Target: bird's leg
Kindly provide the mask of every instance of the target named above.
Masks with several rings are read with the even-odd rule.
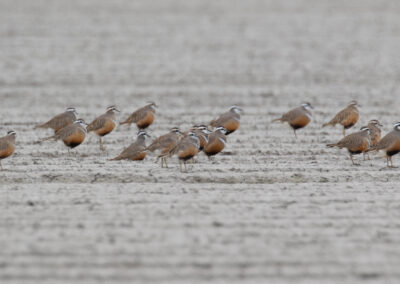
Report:
[[[187,172],[186,161],[184,161],[184,164],[185,172]]]
[[[164,159],[165,167],[168,168],[167,162],[167,158],[166,157],[162,158]]]
[[[387,167],[390,167],[389,162],[389,157],[387,157]]]
[[[294,129],[293,129],[296,140],[297,138],[296,130]]]
[[[1,159],[0,161],[0,171],[4,170],[3,169],[1,163]]]
[[[182,172],[182,163],[180,159],[179,162],[180,172]]]
[[[343,135],[345,138],[346,134],[346,130],[347,129],[343,128]]]
[[[105,149],[102,142],[102,138],[100,136],[99,138],[100,150],[103,151],[105,151]]]
[[[350,158],[352,162],[353,165],[355,165],[354,160],[352,154],[350,154]]]
[[[161,168],[163,168],[164,164],[164,157],[161,157]],[[157,161],[156,161],[157,163],[159,158],[157,156]]]

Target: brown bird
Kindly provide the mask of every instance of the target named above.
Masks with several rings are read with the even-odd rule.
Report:
[[[56,132],[56,134],[52,136],[42,139],[42,141],[50,140],[51,139],[58,140],[62,140],[64,144],[68,147],[68,151],[69,153],[70,149],[74,148],[78,146],[85,140],[87,132],[86,128],[86,124],[82,119],[78,119],[72,124],[68,125],[65,127]]]
[[[144,129],[151,125],[153,122],[155,118],[155,107],[157,107],[157,105],[153,102],[152,102],[147,105],[141,108],[140,108],[131,114],[125,121],[119,123],[122,124],[120,125],[127,124],[131,125],[132,123],[136,123],[137,127],[140,129]]]
[[[160,154],[158,155],[157,160],[161,158],[161,167],[165,166],[164,165],[168,168],[167,162],[166,160],[169,153],[179,142],[182,136],[182,134],[178,127],[175,127],[171,128],[170,132],[159,137],[152,142],[146,149],[152,152],[159,150]]]
[[[274,119],[272,122],[276,122],[278,121],[282,123],[287,122],[292,128],[294,132],[295,137],[297,138],[296,130],[299,129],[303,128],[308,125],[312,118],[312,113],[311,111],[313,108],[310,103],[304,103],[299,107],[295,108],[284,114],[283,114],[281,118]]]
[[[387,159],[387,166],[393,168],[393,164],[392,157],[398,153],[400,152],[400,122],[398,122],[394,125],[394,129],[381,139],[379,142],[373,149],[384,154],[384,155]]]
[[[198,153],[200,145],[199,139],[195,133],[191,131],[187,136],[183,137],[177,145],[170,151],[169,156],[171,156],[175,154],[177,155],[179,160],[180,170],[182,173],[182,162],[183,162],[185,169],[185,173],[187,170],[186,165],[187,161],[193,158]]]
[[[14,131],[8,131],[6,136],[0,137],[0,171],[3,170],[1,163],[1,159],[2,160],[10,156],[14,153],[15,149],[16,132]]]
[[[372,147],[376,146],[379,142],[381,138],[381,131],[380,127],[384,127],[383,126],[379,121],[374,119],[374,120],[369,121],[368,126],[366,126],[370,129],[371,133],[370,135],[371,139],[371,147]]]
[[[54,130],[56,132],[62,128],[68,125],[73,123],[77,118],[76,116],[78,115],[74,107],[68,107],[65,112],[57,115],[44,124],[38,125],[34,127],[35,129],[40,128],[50,128]]]
[[[218,127],[217,129],[208,136],[208,142],[204,148],[203,151],[208,157],[210,160],[211,156],[213,156],[221,152],[225,147],[227,141],[225,133],[226,133],[226,129],[223,127]]]
[[[110,106],[109,108],[108,106],[106,113],[94,119],[87,127],[87,131],[88,133],[92,131],[93,131],[98,135],[100,148],[103,152],[105,149],[102,142],[102,137],[103,137],[113,131],[116,125],[116,117],[115,112],[121,112],[114,106]]]
[[[368,127],[370,130],[370,148],[372,148],[376,146],[380,140],[381,138],[381,129],[378,127],[382,127],[382,125],[379,121],[374,119],[374,120],[369,121],[368,126],[364,126],[360,128],[362,129]],[[370,160],[370,157],[368,152],[364,153],[363,152],[364,160],[366,155],[368,156],[368,160]]]
[[[343,126],[343,134],[345,137],[346,133],[346,129],[350,128],[356,124],[359,118],[359,112],[357,108],[358,104],[357,101],[354,100],[349,103],[347,107],[336,114],[334,118],[330,121],[322,125],[322,127],[325,127],[329,125],[336,126],[334,125],[339,124]]]
[[[347,136],[346,136],[337,143],[331,144],[327,144],[328,147],[338,147],[339,149],[346,148],[348,151],[353,165],[355,165],[353,158],[353,155],[367,152],[370,148],[370,131],[368,127],[364,127],[359,131],[351,134]]]
[[[228,112],[222,114],[217,118],[209,123],[210,126],[215,128],[216,127],[223,126],[227,131],[226,135],[228,135],[234,132],[239,128],[240,124],[240,113],[244,111],[240,107],[236,106],[231,106]]]
[[[192,130],[197,136],[199,139],[200,144],[199,151],[203,151],[204,148],[207,144],[209,140],[209,138],[208,138],[211,132],[208,130],[207,126],[203,125],[198,125],[200,126],[194,126]]]
[[[116,157],[110,160],[123,160],[123,159],[135,161],[139,160],[143,160],[146,156],[146,142],[145,144],[146,137],[151,137],[144,131],[139,131],[137,135],[136,141],[133,142],[130,146],[125,149]]]

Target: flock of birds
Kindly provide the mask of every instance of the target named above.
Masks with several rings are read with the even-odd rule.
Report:
[[[194,161],[194,158],[198,153],[203,152],[210,158],[218,154],[225,148],[227,141],[226,136],[234,132],[239,128],[241,108],[237,106],[233,106],[226,112],[222,114],[216,119],[212,120],[208,125],[196,125],[182,133],[178,127],[171,128],[169,132],[153,140],[151,144],[146,147],[146,138],[150,137],[145,130],[155,121],[156,104],[152,102],[135,111],[125,120],[119,123],[121,125],[126,124],[130,125],[135,123],[139,130],[135,141],[117,156],[110,160],[130,160],[134,161],[143,160],[146,156],[146,152],[158,152],[157,160],[161,159],[161,167],[168,167],[166,159],[175,155],[178,157],[181,172],[183,163],[185,171],[187,171],[186,165],[187,161]],[[69,150],[78,146],[83,143],[88,133],[93,132],[99,137],[99,143],[101,151],[105,150],[102,139],[105,136],[111,133],[117,125],[116,112],[120,111],[114,106],[109,106],[105,113],[96,118],[91,123],[86,124],[84,120],[77,117],[77,113],[75,108],[68,108],[62,113],[55,116],[45,123],[34,127],[37,128],[54,129],[54,135],[44,138],[40,142],[48,140],[61,140]],[[9,131],[6,136],[0,138],[0,170],[2,169],[1,164],[1,160],[11,156],[15,149],[16,131]]]
[[[240,124],[240,115],[243,110],[237,106],[232,106],[229,110],[213,120],[207,125],[196,125],[182,133],[178,127],[174,127],[167,133],[153,140],[151,144],[146,146],[146,138],[150,137],[145,130],[154,122],[156,104],[152,102],[132,113],[126,120],[122,121],[120,125],[126,124],[130,125],[135,123],[139,130],[135,141],[112,160],[121,160],[125,159],[135,161],[144,159],[147,152],[158,152],[157,160],[161,158],[161,167],[168,167],[167,158],[177,155],[179,162],[180,170],[187,170],[186,165],[187,161],[194,161],[194,157],[202,151],[210,158],[219,153],[225,148],[227,141],[227,136],[237,130]],[[354,126],[359,120],[358,102],[353,100],[342,110],[335,115],[333,119],[321,126],[324,127],[340,124],[343,128],[343,139],[336,143],[326,145],[330,147],[347,148],[351,161],[355,165],[353,155],[362,153],[364,157],[371,151],[381,152],[387,159],[387,167],[394,167],[392,157],[400,151],[400,122],[395,123],[392,131],[381,139],[381,130],[382,124],[376,119],[371,120],[367,126],[363,126],[359,131],[346,136],[346,130]],[[93,132],[99,137],[100,150],[105,151],[102,138],[113,131],[117,125],[116,114],[119,110],[114,106],[109,106],[105,113],[95,119],[87,125],[82,119],[78,119],[75,108],[67,108],[65,112],[57,115],[44,124],[38,125],[34,128],[50,128],[54,130],[54,135],[45,138],[40,141],[53,140],[62,140],[68,149],[77,147],[84,141],[88,133]],[[312,119],[312,104],[306,103],[289,111],[272,122],[288,123],[293,130],[297,139],[296,130],[306,127]],[[0,138],[0,170],[2,169],[1,160],[11,156],[15,151],[16,131],[9,131],[6,136]]]

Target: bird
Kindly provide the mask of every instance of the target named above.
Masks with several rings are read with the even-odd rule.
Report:
[[[12,130],[10,131],[8,131],[6,136],[0,137],[0,171],[3,170],[1,163],[1,159],[2,160],[6,158],[9,157],[14,153],[15,149],[16,132]]]
[[[380,140],[381,138],[381,129],[378,127],[382,127],[382,125],[378,120],[375,119],[371,120],[370,120],[367,126],[364,126],[360,128],[368,127],[370,130],[370,148],[372,148],[376,146]],[[364,159],[365,161],[365,155],[367,155],[369,160],[370,160],[369,151],[364,153],[363,152]]]
[[[228,135],[234,132],[239,128],[240,124],[240,119],[241,115],[239,114],[243,112],[243,109],[237,106],[231,106],[228,112],[226,112],[222,114],[217,118],[213,120],[208,125],[214,128],[221,126],[223,126],[227,131],[226,135]]]
[[[179,142],[183,134],[182,133],[178,127],[172,127],[168,133],[161,136],[155,139],[147,148],[148,151],[153,152],[158,150],[160,151],[160,155],[158,155],[157,160],[161,158],[161,167],[165,166],[164,165],[168,168],[167,161],[166,161],[168,154]]]
[[[208,142],[204,148],[203,151],[208,157],[210,160],[211,156],[213,156],[219,153],[225,148],[227,140],[226,135],[226,130],[223,126],[216,128],[216,130],[210,134],[209,134],[208,138]]]
[[[338,147],[339,149],[346,148],[348,151],[353,165],[355,165],[354,158],[353,160],[353,155],[354,155],[367,152],[370,148],[370,130],[368,127],[364,127],[359,131],[346,136],[339,141],[339,142],[332,144],[327,144],[328,147]]]
[[[136,123],[138,129],[145,129],[150,126],[153,122],[155,118],[155,109],[157,106],[154,102],[150,102],[150,103],[134,112],[125,120],[119,123],[122,124],[120,125],[127,124],[131,125],[132,123]]]
[[[384,155],[387,159],[387,166],[391,168],[394,168],[392,158],[395,155],[400,152],[400,122],[398,122],[394,124],[393,130],[384,136],[372,150],[383,153]]]
[[[77,113],[75,108],[71,107],[68,107],[64,112],[55,116],[51,119],[45,123],[40,125],[37,125],[34,127],[35,129],[40,128],[50,128],[54,130],[54,132],[56,132],[62,128],[76,121],[78,113]]]
[[[295,137],[297,138],[296,130],[299,129],[306,127],[308,125],[312,118],[312,114],[311,110],[313,109],[312,105],[310,103],[306,102],[307,103],[304,103],[300,106],[291,110],[288,112],[284,114],[279,118],[272,120],[272,122],[278,122],[278,121],[282,123],[286,122],[290,125],[294,132]]]
[[[187,161],[191,159],[196,155],[197,155],[199,151],[200,143],[199,139],[196,134],[192,131],[190,131],[187,136],[184,136],[180,141],[167,155],[171,156],[176,154],[178,157],[180,169],[181,172],[183,172],[182,168],[182,164],[183,162],[185,169],[185,173],[187,170],[186,165]]]
[[[198,136],[200,145],[199,147],[199,151],[203,151],[204,148],[207,144],[209,140],[209,134],[211,133],[205,125],[196,125],[192,128],[191,132],[192,131]]]
[[[367,127],[369,128],[371,132],[370,136],[371,138],[371,147],[372,147],[376,146],[379,142],[381,138],[381,131],[380,127],[384,127],[383,126],[378,120],[374,119],[372,120],[370,120]]]
[[[70,152],[70,149],[74,148],[78,146],[85,140],[87,132],[86,128],[87,124],[82,119],[78,119],[72,124],[68,125],[65,127],[59,130],[55,133],[55,135],[42,139],[42,141],[50,140],[51,139],[58,140],[62,140],[64,144],[68,147],[68,152]]]
[[[146,137],[150,137],[146,132],[141,130],[137,133],[137,137],[135,141],[129,146],[125,149],[117,156],[115,158],[111,159],[112,161],[117,160],[123,160],[123,159],[135,161],[142,160],[146,157],[146,142],[145,144]]]
[[[345,109],[342,110],[336,114],[332,120],[328,122],[323,124],[322,127],[325,127],[329,125],[334,126],[337,124],[339,124],[343,126],[343,136],[346,136],[346,129],[348,129],[354,126],[357,122],[359,118],[359,112],[357,108],[358,104],[357,100],[352,100]]]
[[[116,106],[111,106],[107,108],[106,113],[94,119],[91,123],[87,125],[87,132],[89,133],[93,131],[94,132],[98,135],[99,139],[100,150],[105,151],[105,149],[102,142],[102,137],[103,137],[113,131],[116,125],[116,117],[115,112],[120,112],[117,108]]]

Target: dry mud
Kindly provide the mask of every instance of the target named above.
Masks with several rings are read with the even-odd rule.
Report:
[[[384,123],[384,134],[399,120],[400,36],[399,1],[80,1],[26,1],[2,0],[0,4],[0,132],[13,128],[18,134],[17,151],[12,158],[3,161],[4,170],[0,174],[0,282],[5,283],[290,283],[398,283],[400,278],[400,238],[399,169],[387,169],[385,160],[376,156],[353,167],[345,151],[325,148],[325,144],[342,138],[340,128],[320,128],[322,124],[351,99],[357,99],[362,105],[359,127],[374,117]],[[51,132],[33,130],[33,126],[62,111],[66,106],[75,106],[83,119],[90,120],[103,112],[106,106],[115,104],[122,109],[121,119],[148,100],[159,103],[156,121],[148,131],[154,138],[173,126],[186,128],[194,123],[207,122],[234,103],[245,109],[240,130],[229,137],[229,147],[211,163],[201,154],[188,173],[180,174],[176,159],[170,160],[170,168],[162,170],[151,155],[143,162],[107,161],[132,141],[136,128],[121,127],[105,138],[106,154],[99,150],[96,137],[92,135],[69,156],[61,143],[35,142]],[[272,119],[303,101],[309,101],[315,106],[314,121],[295,138],[288,126],[269,123]],[[400,166],[400,158],[393,159]]]

